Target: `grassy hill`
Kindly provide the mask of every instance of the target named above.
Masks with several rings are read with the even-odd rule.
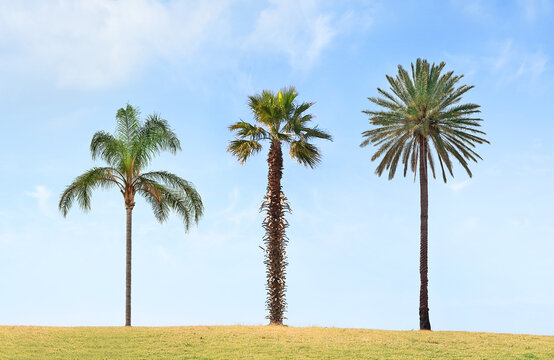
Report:
[[[48,327],[0,326],[0,359],[204,359],[442,359],[543,359],[554,360],[554,336],[544,336],[459,332],[380,331],[376,330],[329,328],[302,328],[263,326],[167,327],[162,328],[82,327],[66,328]]]

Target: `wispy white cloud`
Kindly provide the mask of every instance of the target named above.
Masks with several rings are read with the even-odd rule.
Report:
[[[53,210],[51,205],[49,201],[51,197],[52,193],[47,187],[40,185],[34,186],[34,191],[29,192],[25,192],[25,195],[29,196],[36,199],[39,208],[42,213],[49,216],[53,214]]]
[[[185,57],[195,53],[203,43],[214,37],[215,25],[221,22],[222,14],[231,2],[222,1],[182,2],[175,1],[163,2],[151,0],[81,0],[77,1],[61,0],[62,1],[5,2],[0,3],[0,46],[7,49],[0,60],[3,66],[17,68],[21,71],[35,71],[34,75],[51,76],[62,87],[99,88],[126,81],[155,59],[166,59],[176,56]]]
[[[548,60],[548,58],[541,50],[531,51],[522,46],[516,45],[510,38],[497,46],[497,54],[487,59],[492,69],[499,77],[501,83],[508,83],[521,78],[531,80],[535,80],[545,71]]]
[[[487,13],[486,9],[482,0],[451,0],[451,4],[458,7],[462,9],[462,11],[471,16],[476,17],[480,17]]]
[[[291,0],[270,0],[268,6],[260,12],[257,18],[254,30],[248,37],[242,47],[248,51],[253,49],[259,52],[278,54],[286,57],[293,68],[303,70],[309,69],[317,62],[324,52],[339,35],[353,31],[366,31],[372,24],[373,9],[370,2],[357,3],[359,10],[355,12],[351,10],[352,6],[336,6],[332,9],[326,8],[324,1],[312,0],[295,1]]]
[[[152,0],[68,0],[52,1],[38,0],[26,2],[0,2],[0,46],[3,50],[0,56],[0,69],[7,73],[15,72],[30,77],[43,79],[63,88],[100,89],[127,83],[153,64],[160,62],[182,68],[184,63],[201,64],[220,61],[223,52],[226,63],[233,63],[232,57],[240,58],[241,54],[254,52],[272,56],[283,55],[293,68],[309,69],[340,32],[350,31],[354,23],[358,29],[371,24],[369,12],[354,13],[345,6],[324,10],[321,0],[309,0],[297,2],[290,0],[270,0],[266,7],[246,17],[237,1],[209,0],[192,2]],[[237,26],[237,22],[251,22],[253,26]],[[212,56],[215,48],[219,56]]]
[[[552,8],[552,4],[550,0],[518,0],[517,2],[519,6],[522,11],[522,13],[526,20],[530,21],[534,21],[539,17],[548,13],[549,13]]]
[[[451,0],[450,3],[454,6],[462,11],[462,13],[474,20],[481,22],[485,22],[489,23],[503,20],[505,15],[500,13],[497,8],[498,2],[496,1],[478,0]],[[513,12],[515,13],[517,18],[522,18],[530,22],[537,20],[540,17],[550,13],[552,6],[552,0],[517,0],[514,5],[518,11]]]
[[[461,191],[462,190],[470,185],[470,181],[469,180],[465,180],[463,181],[454,183],[450,183],[448,186],[452,191],[457,192]]]
[[[464,15],[468,18],[476,22],[484,24],[491,24],[496,22],[497,18],[496,16],[497,12],[494,8],[495,3],[491,1],[481,0],[450,0],[451,5],[458,9]]]
[[[317,1],[311,0],[297,2],[292,0],[271,0],[269,6],[260,13],[257,19],[254,31],[244,44],[244,48],[255,48],[259,50],[285,54],[293,66],[303,68],[311,66],[325,48],[337,34],[337,30],[333,26],[331,16],[322,12],[319,7]]]
[[[511,83],[517,80],[521,80],[525,82],[535,82],[547,69],[549,61],[549,57],[540,49],[531,49],[526,45],[516,42],[511,39],[507,39],[503,41],[491,44],[489,54],[484,56],[473,56],[448,53],[445,54],[448,64],[458,69],[462,69],[465,75],[472,76],[476,74],[485,72],[496,77],[497,81],[500,85]]]

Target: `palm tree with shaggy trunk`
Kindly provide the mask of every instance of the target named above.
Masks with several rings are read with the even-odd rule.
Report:
[[[457,161],[471,177],[468,161],[476,161],[481,158],[474,150],[476,144],[490,143],[481,136],[487,135],[479,129],[481,120],[478,116],[480,106],[472,103],[460,104],[463,95],[474,86],[457,85],[464,75],[455,76],[452,70],[441,75],[445,62],[430,65],[426,60],[417,59],[416,63],[411,65],[411,75],[399,64],[397,77],[386,76],[392,93],[377,88],[381,96],[367,98],[373,103],[380,106],[382,110],[364,111],[369,117],[370,124],[377,128],[361,133],[366,139],[361,143],[362,148],[370,143],[379,147],[370,160],[381,159],[375,173],[380,176],[387,170],[389,180],[394,177],[398,164],[402,162],[404,177],[411,170],[415,177],[419,169],[420,189],[420,297],[419,314],[421,330],[431,330],[428,302],[428,167],[435,179],[435,158],[439,161],[443,182],[447,181],[446,171],[453,177],[453,160]]]
[[[285,231],[288,226],[285,216],[285,212],[291,212],[288,202],[282,191],[281,183],[283,167],[282,143],[289,144],[289,156],[302,165],[313,168],[320,162],[321,158],[320,150],[309,141],[315,138],[331,140],[331,136],[316,126],[312,128],[310,123],[314,116],[305,113],[314,103],[296,103],[297,93],[294,86],[280,90],[277,94],[266,89],[260,94],[249,96],[248,104],[254,116],[255,124],[240,121],[230,126],[230,130],[235,132],[236,138],[230,142],[227,150],[243,164],[248,158],[262,149],[261,141],[268,140],[270,144],[267,162],[269,166],[267,192],[261,208],[267,214],[262,224],[266,232],[264,237],[266,274],[267,280],[266,286],[267,294],[266,306],[269,313],[267,317],[272,325],[282,325],[286,308],[285,292],[286,288],[285,282],[287,261],[285,248],[288,241]]]
[[[128,104],[125,108],[119,109],[116,116],[117,126],[115,135],[102,131],[96,132],[91,140],[90,148],[93,160],[100,158],[107,163],[108,167],[94,167],[76,178],[62,193],[59,203],[59,208],[65,218],[75,200],[85,212],[90,210],[91,192],[97,188],[117,188],[122,194],[126,211],[126,287],[125,326],[131,326],[131,269],[132,247],[132,214],[135,204],[135,195],[141,194],[151,206],[157,221],[162,222],[167,219],[171,210],[175,212],[182,218],[186,231],[194,223],[198,222],[203,213],[203,206],[201,198],[193,184],[171,173],[164,171],[143,172],[155,156],[165,149],[174,154],[181,149],[179,140],[166,121],[156,114],[148,116],[144,123],[139,120],[139,110]]]

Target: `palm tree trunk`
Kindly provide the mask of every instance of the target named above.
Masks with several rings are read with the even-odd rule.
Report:
[[[131,271],[132,249],[132,214],[133,206],[126,206],[126,296],[125,319],[125,326],[131,326]]]
[[[286,307],[285,294],[285,268],[287,264],[286,259],[285,247],[286,243],[285,230],[287,224],[284,218],[284,205],[286,201],[281,191],[281,183],[283,164],[281,145],[278,140],[273,140],[270,149],[268,157],[268,164],[269,166],[267,196],[262,207],[267,210],[267,215],[264,221],[264,226],[266,233],[264,240],[266,244],[266,256],[265,263],[267,268],[266,272],[267,278],[267,288],[268,294],[266,304],[269,311],[269,316],[270,324],[283,325],[283,315]]]
[[[419,310],[420,326],[420,330],[431,330],[430,320],[429,319],[428,296],[428,184],[427,161],[428,144],[426,138],[421,137],[419,173],[420,172],[420,252],[420,305]]]

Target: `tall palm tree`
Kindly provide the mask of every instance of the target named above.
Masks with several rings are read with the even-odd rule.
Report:
[[[59,204],[59,208],[65,218],[75,200],[84,211],[90,210],[90,200],[92,190],[99,187],[105,189],[115,187],[121,191],[126,209],[126,297],[125,326],[131,326],[131,296],[132,212],[135,205],[135,194],[141,194],[151,206],[157,220],[161,222],[166,220],[171,210],[175,211],[182,219],[186,230],[194,223],[198,222],[203,213],[203,206],[201,198],[193,184],[171,173],[164,171],[143,172],[154,156],[165,150],[175,154],[177,150],[181,150],[179,140],[166,121],[158,115],[149,115],[144,123],[140,122],[138,109],[128,104],[125,108],[119,109],[116,116],[117,126],[115,135],[102,131],[95,132],[90,147],[93,160],[100,158],[107,163],[108,167],[94,167],[78,177],[62,193]]]
[[[277,94],[266,89],[260,94],[249,96],[248,104],[254,116],[255,124],[240,121],[228,128],[235,132],[236,138],[230,142],[227,150],[243,164],[250,156],[262,150],[261,141],[266,140],[270,141],[270,147],[267,162],[269,167],[267,193],[260,209],[265,210],[267,215],[263,222],[263,226],[266,232],[264,238],[266,258],[264,262],[267,268],[266,272],[267,282],[266,287],[268,293],[266,303],[270,324],[282,325],[286,306],[285,294],[286,258],[285,247],[288,241],[285,233],[288,223],[285,218],[285,212],[290,212],[290,208],[281,187],[281,182],[283,166],[282,143],[288,143],[290,157],[302,165],[314,168],[321,160],[320,150],[309,141],[316,138],[332,140],[330,135],[316,126],[311,128],[310,122],[314,116],[305,113],[314,103],[310,102],[297,104],[295,100],[298,94],[293,86],[281,90]]]
[[[442,74],[445,63],[431,65],[425,60],[417,59],[416,63],[411,65],[411,75],[399,64],[397,77],[386,76],[392,93],[377,88],[381,96],[367,98],[373,103],[384,109],[376,111],[362,111],[369,115],[370,124],[378,127],[361,133],[366,138],[361,145],[363,147],[371,143],[379,147],[372,157],[372,161],[382,157],[375,173],[380,176],[387,170],[389,180],[393,178],[399,162],[403,163],[403,172],[405,177],[409,168],[416,175],[419,165],[421,222],[420,227],[420,305],[419,309],[420,329],[431,330],[428,303],[428,266],[427,259],[428,237],[428,164],[435,179],[435,158],[438,158],[444,182],[448,181],[445,169],[453,177],[453,158],[458,161],[471,178],[472,174],[468,166],[468,160],[476,162],[481,158],[474,150],[476,144],[489,143],[482,135],[487,135],[479,129],[482,119],[477,117],[480,110],[477,104],[459,104],[463,94],[474,87],[465,85],[457,86],[463,75],[454,76],[452,71]]]

